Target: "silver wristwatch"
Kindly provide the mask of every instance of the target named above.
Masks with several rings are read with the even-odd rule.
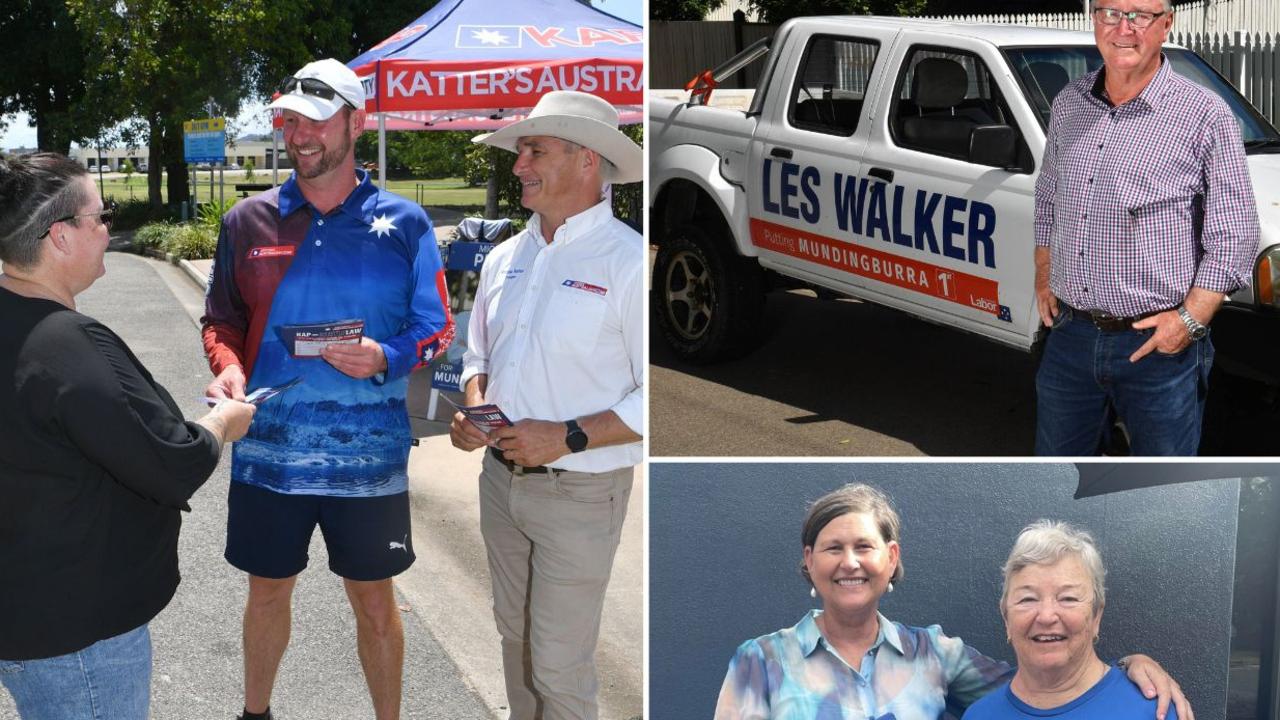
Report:
[[[1208,333],[1208,328],[1196,320],[1187,310],[1184,306],[1178,306],[1177,311],[1189,334],[1192,340],[1198,341],[1205,337]]]

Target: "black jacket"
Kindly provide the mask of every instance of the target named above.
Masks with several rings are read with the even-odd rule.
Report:
[[[0,287],[0,658],[11,660],[45,658],[73,652],[146,623],[168,604],[179,582],[177,550],[181,510],[190,510],[187,501],[216,468],[219,450],[217,439],[201,426],[185,421],[170,395],[160,387],[119,337],[92,319],[50,301],[22,297]]]

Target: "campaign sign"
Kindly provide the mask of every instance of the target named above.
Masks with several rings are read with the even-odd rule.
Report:
[[[459,381],[463,370],[463,362],[459,360],[454,362],[433,362],[431,368],[432,377],[431,384],[432,389],[460,392],[461,388]]]
[[[190,163],[224,163],[226,158],[225,151],[226,144],[225,127],[225,118],[209,118],[198,120],[191,120],[183,122],[184,134],[184,161]]]
[[[488,253],[495,247],[495,243],[479,242],[454,242],[449,245],[448,257],[446,263],[446,270],[476,271],[480,270]]]

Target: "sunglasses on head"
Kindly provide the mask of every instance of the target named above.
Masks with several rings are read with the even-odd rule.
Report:
[[[291,76],[283,81],[280,91],[284,95],[298,92],[331,101],[335,96],[339,98],[346,104],[357,109],[359,108],[325,82],[315,78],[299,78]]]
[[[106,204],[103,210],[93,213],[68,215],[54,220],[50,225],[37,239],[42,239],[50,234],[52,228],[52,224],[71,221],[83,217],[98,217],[100,224],[110,227],[118,208],[118,204],[113,200]]]

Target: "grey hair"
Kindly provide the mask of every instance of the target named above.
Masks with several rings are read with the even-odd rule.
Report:
[[[43,235],[58,218],[73,216],[90,201],[89,195],[77,181],[88,174],[87,169],[71,159],[57,153],[35,153],[22,156],[0,157],[0,260],[17,268],[28,269],[39,263]],[[73,219],[68,222],[76,224],[79,220]]]
[[[1161,0],[1163,9],[1165,13],[1173,13],[1174,9],[1172,4],[1173,0]],[[1090,0],[1089,6],[1091,10],[1096,9],[1097,5],[1097,0]]]
[[[616,171],[616,165],[602,154],[598,151],[590,150],[596,154],[601,163],[601,177],[606,178],[611,177]],[[591,150],[585,146],[570,140],[553,135],[564,144],[564,152],[570,154],[585,149]]]
[[[1071,554],[1077,557],[1091,578],[1093,594],[1093,609],[1095,614],[1105,606],[1105,568],[1093,538],[1088,532],[1061,521],[1042,519],[1029,525],[1021,531],[1003,567],[1003,580],[1001,610],[1003,615],[1008,595],[1010,578],[1016,573],[1031,565],[1050,565]]]
[[[868,485],[857,483],[851,483],[820,497],[811,504],[802,526],[802,547],[813,548],[822,529],[834,519],[850,513],[866,513],[871,515],[885,543],[899,541],[901,529],[900,518],[889,497],[881,491]],[[903,564],[900,559],[890,580],[898,584],[904,577]],[[806,567],[801,563],[800,572],[806,580],[812,582]]]

